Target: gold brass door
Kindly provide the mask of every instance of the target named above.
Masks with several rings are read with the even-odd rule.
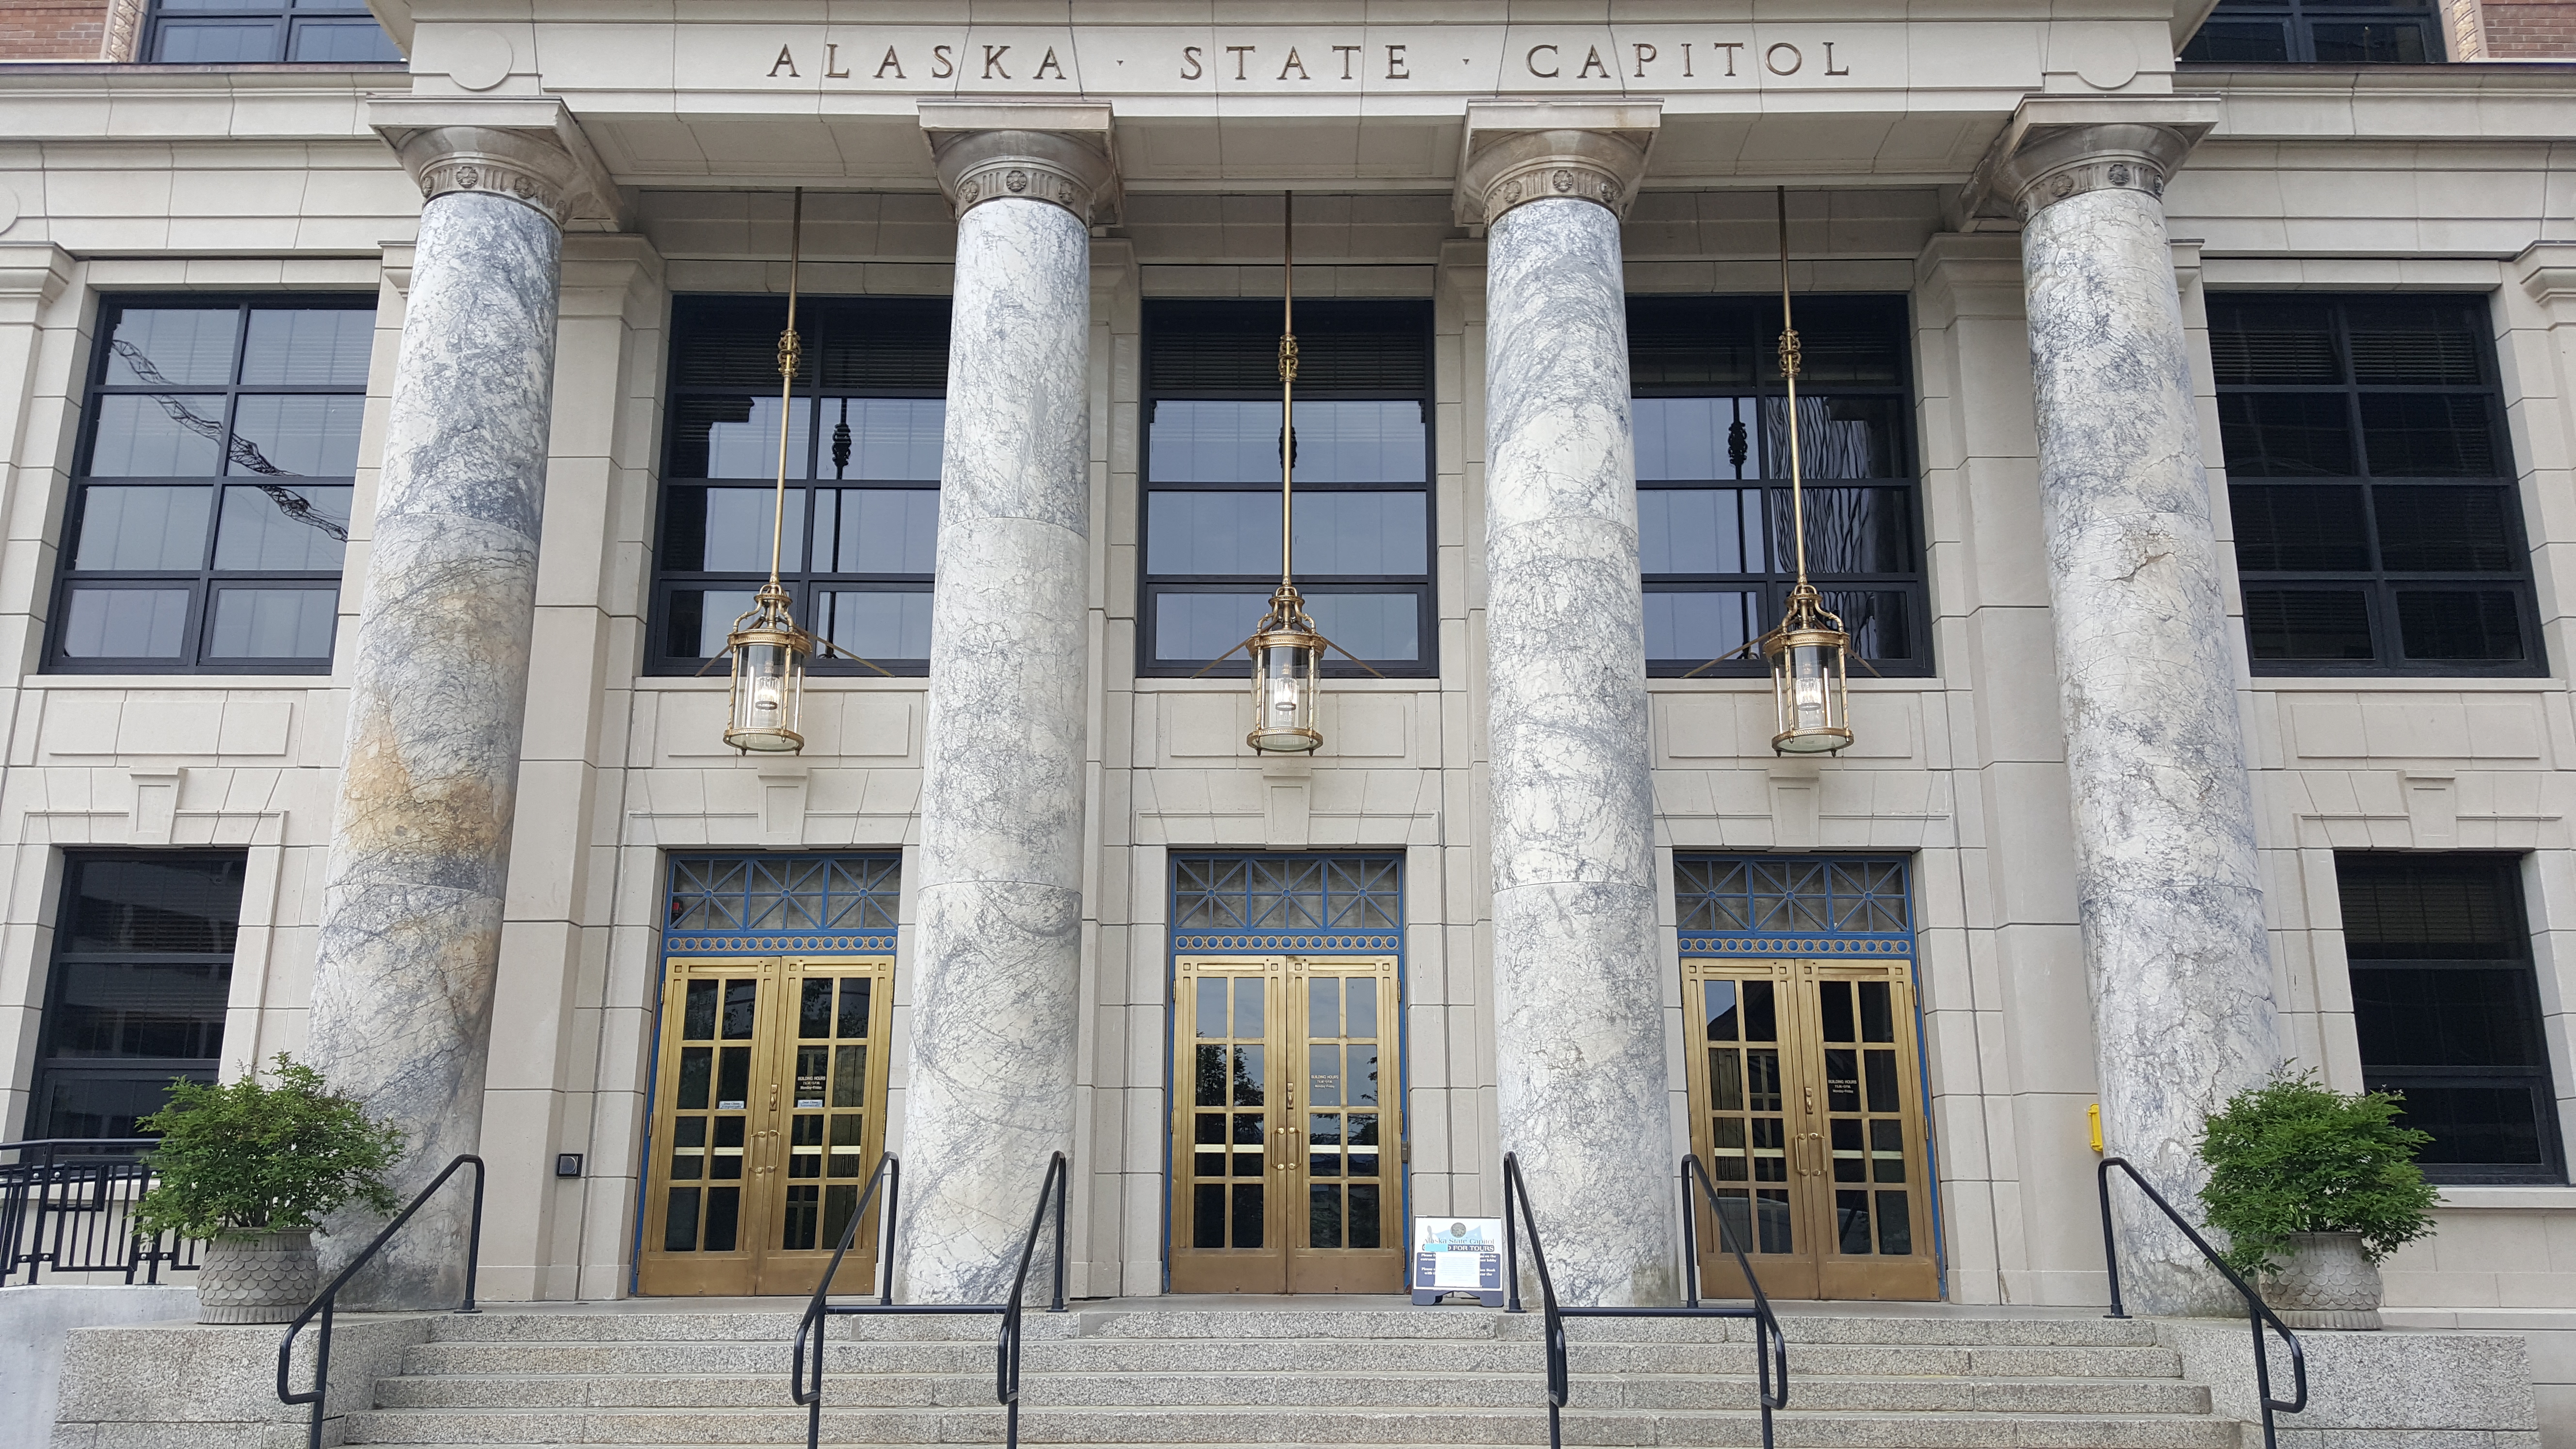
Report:
[[[1783,1298],[1926,1300],[1938,1295],[1909,961],[1694,960],[1684,962],[1693,1148],[1707,1165],[1720,1202],[1767,1295]],[[1703,1282],[1717,1296],[1743,1296],[1742,1277],[1704,1208],[1699,1208]]]
[[[1393,1293],[1404,1286],[1403,1163],[1396,962],[1392,957],[1205,957],[1180,960],[1176,968],[1172,1140],[1172,1292]]]
[[[655,1084],[640,1291],[673,1295],[800,1295],[812,1292],[883,1148],[892,960],[876,957],[674,958],[668,965]],[[835,1283],[834,1292],[867,1292],[873,1287],[876,1264],[873,1225],[864,1223]]]

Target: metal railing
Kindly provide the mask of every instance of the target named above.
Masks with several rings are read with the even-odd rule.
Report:
[[[124,1283],[161,1284],[163,1274],[196,1270],[202,1245],[172,1233],[140,1235],[131,1223],[135,1204],[152,1185],[156,1174],[141,1156],[158,1145],[158,1138],[46,1139],[0,1144],[0,1154],[15,1154],[0,1166],[0,1287],[39,1282],[42,1274],[118,1274]]]
[[[2109,1281],[2110,1319],[2127,1319],[2120,1286],[2119,1263],[2110,1192],[2111,1171],[2118,1168],[2171,1221],[2245,1300],[2252,1337],[2253,1359],[2265,1449],[2276,1449],[2275,1413],[2300,1413],[2307,1405],[2308,1389],[2303,1350],[2298,1339],[2245,1280],[2227,1264],[2219,1253],[2124,1157],[2105,1156],[2096,1172]],[[2289,1349],[2295,1396],[2287,1402],[2273,1398],[2265,1328],[2268,1323]]]
[[[1519,1228],[1525,1224],[1542,1301],[1551,1449],[1562,1449],[1561,1414],[1570,1399],[1570,1370],[1564,1320],[1575,1318],[1649,1318],[1692,1317],[1749,1319],[1755,1323],[1758,1395],[1764,1449],[1774,1446],[1774,1412],[1788,1406],[1788,1375],[1785,1346],[1777,1320],[1695,1157],[1683,1157],[1682,1201],[1686,1252],[1687,1303],[1681,1307],[1563,1307],[1557,1300],[1516,1153],[1503,1158],[1505,1274],[1508,1312],[1524,1312],[1517,1268]],[[1750,1307],[1716,1307],[1702,1305],[1691,1188],[1694,1179],[1706,1194],[1723,1244],[1734,1255],[1752,1293]]]
[[[479,1155],[459,1155],[413,1198],[290,1324],[278,1351],[276,1389],[281,1404],[311,1406],[307,1449],[321,1449],[337,1295],[450,1178],[467,1165],[474,1169],[474,1186],[466,1256],[463,1298],[456,1314],[478,1314],[475,1298],[486,1167]],[[298,1392],[290,1389],[292,1352],[299,1334],[319,1314],[320,1322],[315,1359],[314,1388]]]
[[[818,1449],[822,1414],[825,1330],[829,1317],[883,1314],[936,1315],[995,1315],[1003,1320],[996,1344],[996,1401],[1006,1409],[1006,1446],[1017,1449],[1023,1336],[1022,1321],[1026,1281],[1050,1206],[1055,1210],[1050,1312],[1064,1313],[1066,1285],[1066,1200],[1070,1167],[1065,1153],[1052,1152],[1006,1302],[971,1304],[903,1304],[893,1301],[893,1257],[898,1225],[900,1167],[894,1153],[884,1154],[850,1217],[798,1328],[791,1363],[791,1399],[808,1410],[807,1447]],[[880,1234],[878,1268],[883,1286],[875,1303],[829,1304],[830,1288],[881,1183],[886,1187],[885,1212]]]

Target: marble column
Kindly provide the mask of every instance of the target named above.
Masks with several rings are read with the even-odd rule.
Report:
[[[425,195],[393,384],[359,614],[340,655],[348,696],[344,753],[324,881],[306,1057],[333,1083],[409,1133],[409,1152],[393,1185],[406,1198],[479,1140],[529,660],[556,337],[562,214],[572,162],[550,139],[472,126],[436,126],[389,135]],[[469,1193],[444,1193],[406,1228],[362,1286],[369,1307],[451,1307],[461,1288]],[[369,1238],[381,1221],[353,1213],[332,1222],[325,1262],[335,1267]]]
[[[1050,1152],[1073,1149],[1089,646],[1089,212],[1111,179],[1105,152],[1088,139],[1052,132],[993,129],[934,133],[934,153],[959,217],[920,819],[908,1081],[903,1112],[904,1203],[894,1280],[906,1302],[995,1302],[1005,1295]]]
[[[1658,946],[1648,714],[1619,216],[1643,169],[1643,147],[1625,134],[1593,130],[1539,130],[1508,135],[1472,152],[1465,185],[1487,219],[1486,667],[1497,1070],[1502,1148],[1519,1156],[1561,1298],[1579,1305],[1655,1305],[1677,1301],[1673,1148],[1668,1103],[1664,952]]]
[[[2094,1007],[2099,1085],[2106,1149],[2130,1159],[2175,1204],[2197,1217],[2198,1141],[2206,1114],[2270,1072],[2280,1055],[2233,652],[2239,629],[2225,614],[2202,441],[2161,197],[2164,184],[2205,123],[2185,110],[2022,130],[1995,165],[1995,189],[2020,215],[2040,458],[2040,497],[2075,840],[2078,907]],[[2235,1298],[2192,1248],[2133,1193],[2122,1193],[2123,1281],[2133,1311],[2233,1309]]]

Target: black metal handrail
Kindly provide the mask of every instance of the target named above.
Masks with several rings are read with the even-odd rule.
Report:
[[[61,1274],[118,1273],[126,1283],[161,1284],[165,1263],[172,1273],[195,1270],[202,1243],[173,1233],[141,1234],[133,1224],[133,1210],[156,1176],[144,1155],[159,1144],[158,1138],[137,1138],[45,1139],[0,1143],[10,1160],[0,1164],[0,1286],[37,1283],[45,1271]]]
[[[1734,1257],[1752,1296],[1759,1392],[1764,1412],[1766,1446],[1770,1442],[1769,1415],[1788,1406],[1788,1372],[1784,1336],[1777,1318],[1726,1215],[1703,1163],[1694,1154],[1682,1157],[1682,1222],[1684,1234],[1686,1305],[1699,1308],[1702,1296],[1696,1223],[1691,1190],[1696,1183],[1717,1226],[1721,1247]]]
[[[923,1315],[997,1315],[1004,1321],[997,1342],[997,1402],[1006,1408],[1006,1444],[1015,1449],[1018,1443],[1018,1397],[1021,1374],[1021,1301],[1039,1232],[1051,1201],[1056,1210],[1051,1312],[1064,1313],[1066,1284],[1065,1221],[1070,1162],[1059,1150],[1050,1159],[1028,1235],[1024,1241],[1008,1303],[908,1304],[894,1302],[892,1259],[896,1239],[900,1173],[894,1154],[884,1154],[848,1224],[799,1327],[791,1367],[791,1399],[808,1410],[807,1449],[818,1449],[823,1386],[824,1324],[829,1317],[880,1314]],[[876,1303],[830,1304],[829,1288],[863,1218],[880,1179],[886,1183],[886,1210],[878,1261],[884,1285]]]
[[[280,1402],[287,1405],[311,1404],[307,1449],[321,1449],[328,1384],[331,1342],[338,1293],[363,1268],[451,1177],[468,1164],[475,1170],[465,1269],[463,1299],[456,1314],[478,1314],[475,1298],[486,1169],[479,1155],[459,1154],[411,1200],[291,1323],[279,1347],[276,1387]],[[299,1392],[290,1390],[291,1355],[299,1334],[319,1314],[314,1388]]]
[[[2097,1168],[2097,1184],[2103,1228],[2110,1301],[2109,1319],[2127,1319],[2120,1286],[2119,1263],[2109,1185],[2113,1168],[2121,1170],[2229,1282],[2246,1302],[2251,1333],[2256,1386],[2262,1413],[2264,1449],[2276,1449],[2275,1413],[2300,1413],[2307,1405],[2308,1389],[2303,1350],[2299,1340],[2252,1287],[2224,1261],[2220,1254],[2124,1157],[2106,1156]],[[2295,1394],[2289,1401],[2276,1400],[2272,1395],[2265,1327],[2268,1323],[2289,1349]]]
[[[1696,1230],[1690,1225],[1689,1175],[1698,1165],[1694,1158],[1684,1157],[1683,1205],[1686,1243],[1692,1254],[1687,1272],[1688,1302],[1682,1307],[1563,1307],[1557,1300],[1516,1153],[1507,1153],[1503,1158],[1505,1258],[1508,1312],[1523,1312],[1517,1268],[1519,1227],[1526,1226],[1542,1299],[1551,1449],[1562,1449],[1561,1412],[1570,1400],[1570,1372],[1565,1320],[1575,1318],[1648,1318],[1691,1317],[1751,1319],[1754,1323],[1763,1449],[1774,1446],[1774,1411],[1788,1406],[1788,1381],[1785,1348],[1778,1323],[1743,1252],[1734,1243],[1722,1213],[1718,1214],[1721,1241],[1733,1250],[1754,1296],[1751,1307],[1703,1306],[1697,1280]]]

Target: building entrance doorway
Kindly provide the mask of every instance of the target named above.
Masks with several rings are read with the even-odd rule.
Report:
[[[810,1295],[883,1150],[893,958],[888,956],[671,957],[667,965],[652,1109],[650,1162],[638,1287],[645,1295]],[[833,1286],[835,1293],[865,1293],[875,1284],[874,1222],[863,1224]]]
[[[1170,1285],[1175,1293],[1394,1293],[1402,1290],[1404,1278],[1403,1167],[1398,972],[1395,956],[1207,955],[1176,961]]]
[[[1721,959],[1684,961],[1692,1145],[1710,1171],[1720,1207],[1767,1294],[1780,1298],[1929,1300],[1937,1295],[1909,960]],[[1746,1296],[1741,1272],[1723,1248],[1705,1207],[1698,1207],[1703,1282],[1716,1296]]]

